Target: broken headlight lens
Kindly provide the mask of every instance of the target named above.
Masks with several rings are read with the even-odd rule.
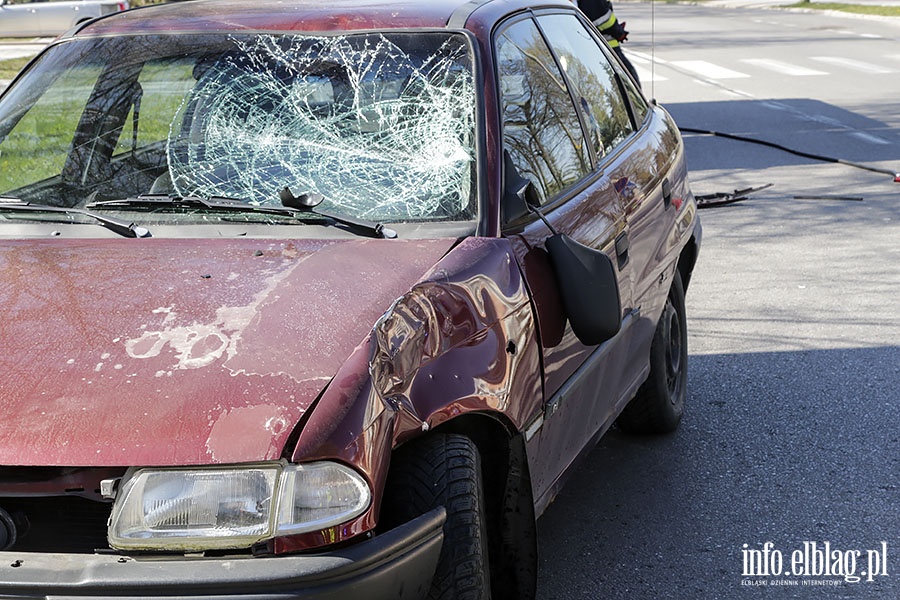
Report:
[[[233,467],[166,469],[135,469],[125,480],[113,508],[108,530],[109,543],[114,548],[127,550],[196,551],[243,548],[272,537],[320,530],[348,521],[368,509],[371,498],[369,487],[360,475],[348,467],[332,462],[317,462],[300,465],[286,465],[279,463]]]

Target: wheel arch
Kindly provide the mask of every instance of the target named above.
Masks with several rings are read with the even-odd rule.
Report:
[[[685,293],[687,292],[692,275],[694,267],[698,258],[700,241],[698,233],[694,233],[680,253],[678,260],[677,267],[678,274],[680,275]]]
[[[483,489],[488,513],[487,518],[492,595],[493,599],[525,600],[534,597],[536,592],[537,562],[536,528],[532,490],[523,434],[519,433],[499,415],[483,413],[467,413],[443,423],[424,435],[453,433],[465,436],[474,442],[481,458]],[[420,436],[406,443],[414,443]]]

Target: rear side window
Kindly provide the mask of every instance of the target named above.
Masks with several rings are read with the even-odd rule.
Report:
[[[625,100],[620,92],[613,68],[598,44],[577,17],[573,15],[556,14],[540,16],[538,21],[549,42],[556,52],[572,87],[572,92],[583,111],[588,137],[598,158],[606,156],[631,134],[633,130]]]
[[[503,125],[503,143],[521,177],[532,180],[543,204],[591,172],[590,155],[582,131],[578,116],[563,77],[550,51],[532,20],[528,19],[516,22],[501,32],[496,39],[497,66]]]

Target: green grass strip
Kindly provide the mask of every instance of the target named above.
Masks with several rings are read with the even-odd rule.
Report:
[[[31,57],[25,57],[13,59],[0,60],[0,80],[12,80],[18,73],[31,59]]]
[[[788,8],[801,8],[819,10],[827,10],[872,15],[900,17],[900,7],[894,6],[861,5],[855,4],[839,3],[813,2],[805,1],[785,6]]]

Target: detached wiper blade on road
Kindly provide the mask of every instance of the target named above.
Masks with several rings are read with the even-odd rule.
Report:
[[[48,213],[75,214],[85,216],[94,220],[100,225],[124,237],[135,238],[141,238],[152,237],[149,230],[132,222],[131,223],[118,219],[97,214],[83,209],[34,204],[14,198],[0,198],[0,211],[7,211],[31,213]]]

